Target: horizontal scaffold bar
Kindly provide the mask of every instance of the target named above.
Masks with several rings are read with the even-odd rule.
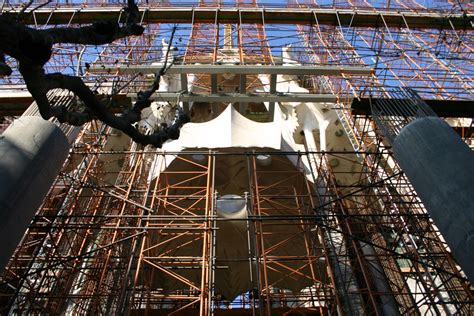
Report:
[[[262,74],[301,75],[370,75],[374,72],[372,68],[360,66],[321,66],[317,65],[313,66],[304,66],[300,65],[296,66],[266,65],[201,65],[191,64],[189,65],[174,65],[167,70],[166,74],[222,74],[226,73],[235,74]],[[161,69],[162,65],[94,65],[88,71],[93,73],[102,72],[118,72],[122,74],[133,74],[137,73],[148,74],[155,73]]]
[[[384,11],[357,9],[305,8],[211,8],[157,7],[140,6],[140,11],[144,13],[144,23],[209,23],[236,24],[240,23],[291,24],[312,24],[316,23],[331,25],[342,25],[358,27],[404,27],[406,22],[410,28],[465,29],[471,29],[474,15],[470,13],[466,13],[409,11]],[[34,11],[31,23],[44,24],[90,23],[107,19],[117,19],[120,14],[121,7],[90,7],[77,8],[71,7],[43,8]],[[19,9],[6,13],[15,17]]]
[[[184,102],[223,102],[227,103],[248,102],[321,102],[337,102],[337,96],[330,94],[297,94],[287,93],[283,94],[281,93],[275,94],[265,93],[245,94],[233,93],[211,94],[196,94],[169,92],[160,92],[153,95],[151,99],[158,101],[176,101],[178,100]],[[132,93],[127,95],[133,99],[136,98],[137,94]]]
[[[474,117],[474,107],[473,101],[463,100],[450,100],[428,99],[423,100],[436,112],[438,116],[445,117],[466,117],[470,118]],[[24,91],[16,91],[14,92],[0,94],[0,115],[6,116],[11,115],[21,115],[34,100],[28,92]],[[358,99],[354,99],[351,107],[355,114],[362,115],[371,115],[370,107],[368,98],[362,98]],[[132,103],[132,99],[136,98],[136,94],[131,95],[120,94],[113,97],[117,108],[110,109],[115,112],[121,112],[121,109],[130,107]],[[176,101],[179,94],[172,94],[172,96],[168,95],[168,97],[173,97],[172,101]],[[323,102],[320,97],[318,100],[311,100],[314,102]],[[298,100],[292,102],[302,102],[300,96]],[[310,98],[315,95],[306,95],[306,97]],[[288,102],[280,100],[276,102]],[[185,102],[181,97],[180,101]],[[207,102],[212,102],[208,100]],[[332,100],[328,102],[333,102]],[[250,101],[242,101],[246,102]]]

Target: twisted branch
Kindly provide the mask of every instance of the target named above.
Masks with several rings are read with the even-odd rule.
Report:
[[[84,83],[80,77],[56,73],[46,74],[44,68],[45,63],[51,58],[53,44],[68,43],[90,45],[102,45],[133,35],[142,35],[144,30],[139,24],[139,13],[138,8],[133,0],[128,0],[127,6],[124,10],[125,18],[124,25],[111,21],[97,22],[85,27],[73,28],[60,28],[41,30],[32,29],[17,21],[4,16],[0,16],[0,66],[0,75],[11,75],[11,69],[5,62],[4,53],[18,60],[20,73],[23,77],[27,87],[37,104],[41,115],[45,119],[55,117],[61,122],[79,126],[95,118],[114,128],[121,130],[136,142],[145,145],[150,144],[160,148],[167,139],[178,139],[180,128],[189,121],[187,115],[180,113],[173,125],[164,128],[150,135],[142,134],[133,124],[141,120],[141,111],[151,105],[150,98],[159,87],[160,78],[167,70],[168,49],[163,66],[155,76],[155,80],[147,90],[138,93],[138,98],[132,108],[124,111],[119,117],[115,115],[107,108],[108,100],[101,99]],[[84,103],[85,109],[81,112],[68,111],[65,107],[53,107],[47,97],[47,92],[57,88],[69,90]],[[174,28],[171,37],[172,42],[175,30]]]

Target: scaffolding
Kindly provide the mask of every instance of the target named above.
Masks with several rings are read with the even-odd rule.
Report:
[[[427,312],[465,314],[472,312],[472,290],[450,254],[445,243],[390,153],[378,139],[372,149],[362,153],[365,161],[359,162],[354,152],[313,152],[299,153],[207,151],[176,154],[142,150],[108,151],[103,140],[115,136],[108,128],[94,123],[83,134],[67,164],[27,231],[2,280],[2,306],[9,306],[12,313],[56,313],[63,311],[74,313],[140,313],[158,309],[164,314],[190,311],[202,314],[240,308],[244,312],[259,311],[264,314],[302,311],[318,314],[332,314],[350,309],[365,314],[384,314],[380,306],[396,304],[402,313]],[[216,202],[223,179],[216,179],[216,169],[228,167],[228,159],[238,159],[247,170],[240,176],[247,180],[246,202],[249,215],[244,221],[245,256],[225,256],[222,252],[233,243],[219,238],[220,230],[229,228],[235,220],[226,220],[216,215]],[[236,265],[246,266],[246,274],[250,274],[251,289],[232,300],[221,295],[223,274],[232,272]],[[317,170],[313,171],[316,187],[287,158],[292,155],[297,159],[313,156]],[[173,161],[153,181],[148,178],[151,170]],[[279,168],[268,168],[257,163],[263,154]],[[347,160],[349,169],[332,166],[335,160]],[[292,281],[303,289],[291,291],[287,289]],[[340,179],[348,174],[354,182],[341,183]]]
[[[415,89],[425,99],[460,101],[472,99],[474,70],[472,27],[459,27],[448,18],[439,28],[411,26],[411,13],[452,15],[472,13],[473,5],[467,1],[438,1],[426,6],[423,1],[278,1],[272,4],[253,1],[201,1],[194,3],[179,1],[142,1],[145,36],[125,39],[103,47],[58,47],[47,71],[64,71],[69,66],[98,92],[117,100],[128,99],[151,80],[146,74],[122,74],[119,67],[157,63],[166,44],[177,48],[174,64],[218,65],[224,59],[243,65],[281,65],[285,57],[275,56],[291,45],[294,65],[356,66],[373,68],[371,77],[347,74],[322,76],[302,75],[295,79],[310,92],[336,95],[336,137],[345,137],[344,147],[290,152],[259,148],[227,148],[168,152],[138,145],[120,133],[95,120],[83,127],[62,170],[33,220],[0,279],[0,311],[12,314],[55,314],[258,315],[382,315],[389,314],[468,315],[474,313],[473,288],[451,254],[449,248],[393,156],[390,146],[375,125],[371,113],[357,113],[349,107],[356,98],[389,97],[393,87],[406,86]],[[189,82],[195,94],[223,93],[237,89],[241,94],[262,90],[269,91],[276,83],[276,75],[266,84],[256,74],[227,77],[202,73]],[[47,4],[40,9],[50,11],[49,23],[35,27],[53,26],[69,11],[69,25],[80,25],[82,15],[90,8],[109,12],[120,21],[120,5],[111,0],[82,2],[66,1]],[[294,25],[266,24],[267,8],[307,13],[310,18]],[[190,19],[176,23],[156,23],[150,20],[154,9],[193,8]],[[238,192],[246,210],[243,218],[222,217],[218,205],[231,192]],[[239,106],[240,112],[253,120],[268,121],[268,112],[261,102]],[[1,80],[0,96],[25,90],[19,74]],[[456,120],[458,130],[468,144],[473,144],[472,120]],[[377,12],[377,25],[358,26],[355,15],[359,12]],[[115,72],[92,73],[88,67],[118,65]],[[206,119],[216,117],[226,104],[206,104],[212,113]],[[402,23],[394,27],[390,14],[399,9]],[[5,11],[19,9],[12,0],[1,10]],[[332,23],[320,10],[334,10]],[[177,32],[172,43],[161,42],[169,39],[173,29]],[[189,89],[181,77],[181,90]],[[183,91],[176,91],[176,104]],[[353,14],[340,11],[352,7]],[[236,9],[231,16],[224,10]],[[202,18],[208,10],[213,16]],[[38,10],[36,23],[42,19]]]

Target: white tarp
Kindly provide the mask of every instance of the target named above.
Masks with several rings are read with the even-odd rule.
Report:
[[[259,123],[246,118],[242,115],[230,104],[218,117],[210,121],[202,123],[188,123],[183,126],[181,130],[179,139],[165,143],[162,148],[163,152],[177,153],[190,148],[195,148],[199,149],[240,147],[243,148],[269,148],[280,150],[282,142],[282,124],[281,111],[278,105],[275,106],[274,118],[273,122]],[[150,181],[155,178],[164,170],[169,166],[174,159],[174,156],[169,156],[157,155],[153,163],[148,179]]]
[[[219,116],[212,120],[204,123],[189,123],[183,126],[180,133],[180,138],[177,140],[183,148],[217,148],[240,147],[246,148],[251,147],[280,149],[281,143],[281,114],[278,106],[275,106],[274,122],[262,123],[256,122],[246,118],[237,111],[232,105],[228,105],[227,107]],[[167,151],[166,145],[162,148]]]

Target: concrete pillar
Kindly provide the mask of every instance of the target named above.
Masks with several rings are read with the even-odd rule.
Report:
[[[447,123],[436,117],[425,117],[416,120],[404,127],[393,143],[393,150],[396,159],[410,180],[433,220],[444,237],[457,261],[464,271],[471,282],[474,282],[474,153],[462,140]]]
[[[15,120],[12,124],[0,137],[0,239],[1,243],[0,250],[0,272],[5,267],[34,215],[61,169],[69,151],[68,139],[58,126],[39,117],[25,116]]]

